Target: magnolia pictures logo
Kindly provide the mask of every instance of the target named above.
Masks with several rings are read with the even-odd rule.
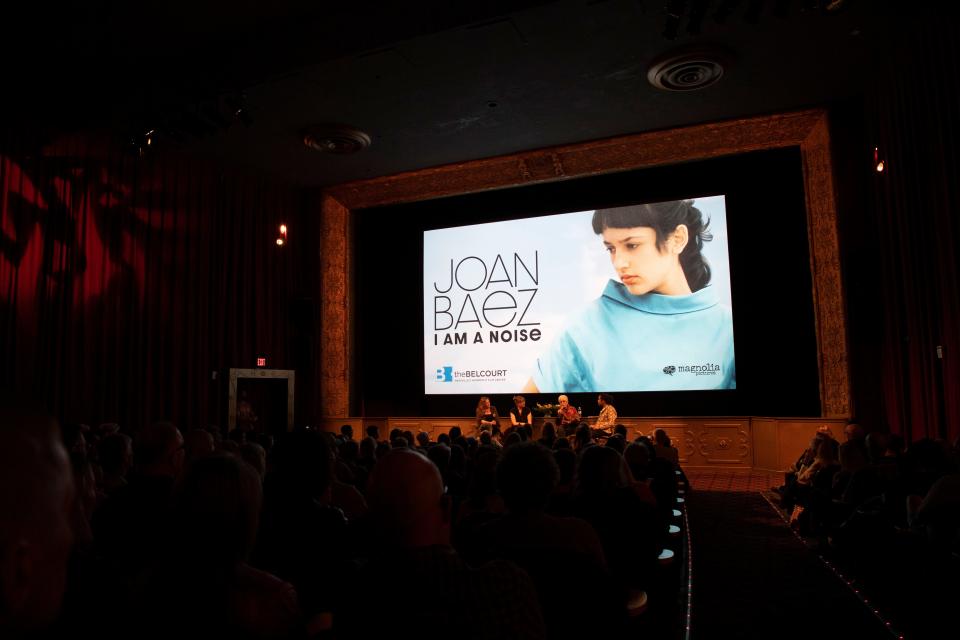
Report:
[[[453,382],[453,366],[444,366],[441,368],[436,369],[436,380],[444,382]]]
[[[683,374],[690,374],[698,376],[712,376],[721,375],[721,369],[718,363],[708,363],[707,364],[689,365],[670,365],[664,366],[662,370],[664,374],[672,376],[676,373]]]

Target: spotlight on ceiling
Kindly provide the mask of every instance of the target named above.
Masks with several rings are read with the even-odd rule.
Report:
[[[702,89],[712,85],[721,79],[733,58],[729,52],[718,47],[704,45],[693,48],[676,49],[661,56],[652,62],[647,73],[648,81],[656,88],[669,91],[692,91]]]
[[[371,137],[366,133],[348,125],[336,124],[310,126],[304,131],[302,140],[305,146],[311,149],[327,153],[342,155],[352,154],[363,150],[369,147],[371,143]]]

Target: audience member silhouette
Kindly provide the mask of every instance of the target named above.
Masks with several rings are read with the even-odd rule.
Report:
[[[253,547],[258,527],[262,495],[260,476],[248,464],[229,454],[213,454],[196,461],[187,469],[176,495],[168,543],[158,551],[160,558],[144,580],[144,586],[136,591],[132,637],[168,638],[183,634],[199,637],[284,638],[301,633],[304,627],[293,586],[268,573],[252,568],[246,561]]]
[[[347,521],[341,510],[331,506],[331,494],[333,453],[325,436],[315,431],[295,430],[279,440],[274,448],[273,465],[264,482],[263,512],[256,546],[253,557],[253,564],[293,584],[300,598],[301,608],[308,617],[334,610],[348,595],[344,589],[345,576],[349,575],[351,564],[344,554],[347,546]]]
[[[545,638],[543,623],[531,579],[514,565],[500,559],[475,569],[468,566],[450,544],[452,514],[449,496],[445,495],[440,471],[426,458],[413,450],[394,450],[379,460],[371,477],[368,492],[372,518],[380,535],[378,548],[383,552],[373,559],[362,580],[365,585],[389,595],[373,616],[361,599],[354,599],[355,604],[334,627],[339,636],[351,638],[404,637],[429,638]]]
[[[593,528],[583,519],[552,516],[544,510],[559,480],[559,469],[551,451],[533,441],[506,447],[496,470],[497,485],[507,509],[506,515],[479,528],[478,542],[488,547],[475,557],[497,557],[511,560],[526,570],[534,580],[549,636],[553,638],[580,637],[610,637],[616,633],[625,612],[625,598],[617,590],[608,572],[601,542]]]
[[[66,583],[67,567],[73,541],[71,521],[74,498],[73,478],[59,428],[53,420],[39,413],[19,408],[4,408],[0,422],[0,574],[0,637],[9,638],[23,637],[41,632],[52,624],[60,612]]]
[[[94,542],[99,556],[105,560],[107,570],[114,578],[114,585],[123,593],[168,539],[167,530],[175,483],[184,465],[184,440],[176,426],[168,422],[156,422],[140,430],[134,437],[134,470],[129,474],[127,486],[117,490],[94,514],[93,523]]]

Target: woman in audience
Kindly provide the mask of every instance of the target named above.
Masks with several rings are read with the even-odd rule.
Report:
[[[676,448],[672,446],[671,440],[664,429],[658,427],[654,432],[655,449],[658,456],[665,459],[674,464],[679,464],[679,453]]]
[[[541,439],[540,437],[537,442],[544,446],[552,449],[556,440],[556,427],[552,421],[546,421],[543,426]]]
[[[632,489],[629,471],[621,455],[609,447],[591,447],[582,453],[578,469],[573,514],[588,521],[599,535],[611,571],[623,588],[644,590],[649,587],[656,570],[658,557],[666,530],[666,524],[659,516],[655,506],[645,501]]]
[[[573,450],[578,453],[582,452],[585,449],[596,444],[592,438],[590,426],[586,423],[581,423],[579,427],[576,430],[573,443]]]
[[[625,614],[624,600],[610,576],[601,543],[596,533],[587,522],[577,518],[557,517],[546,513],[546,507],[559,480],[560,472],[552,452],[533,442],[514,444],[505,449],[496,470],[497,486],[508,511],[502,518],[490,522],[481,529],[479,539],[485,547],[477,550],[477,559],[504,558],[517,563],[532,577],[536,586],[550,638],[616,638],[621,616]]]

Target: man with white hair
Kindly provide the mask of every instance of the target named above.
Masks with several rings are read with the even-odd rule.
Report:
[[[558,399],[558,424],[563,434],[568,435],[574,430],[579,423],[581,418],[580,413],[569,402],[567,395],[560,395]]]

